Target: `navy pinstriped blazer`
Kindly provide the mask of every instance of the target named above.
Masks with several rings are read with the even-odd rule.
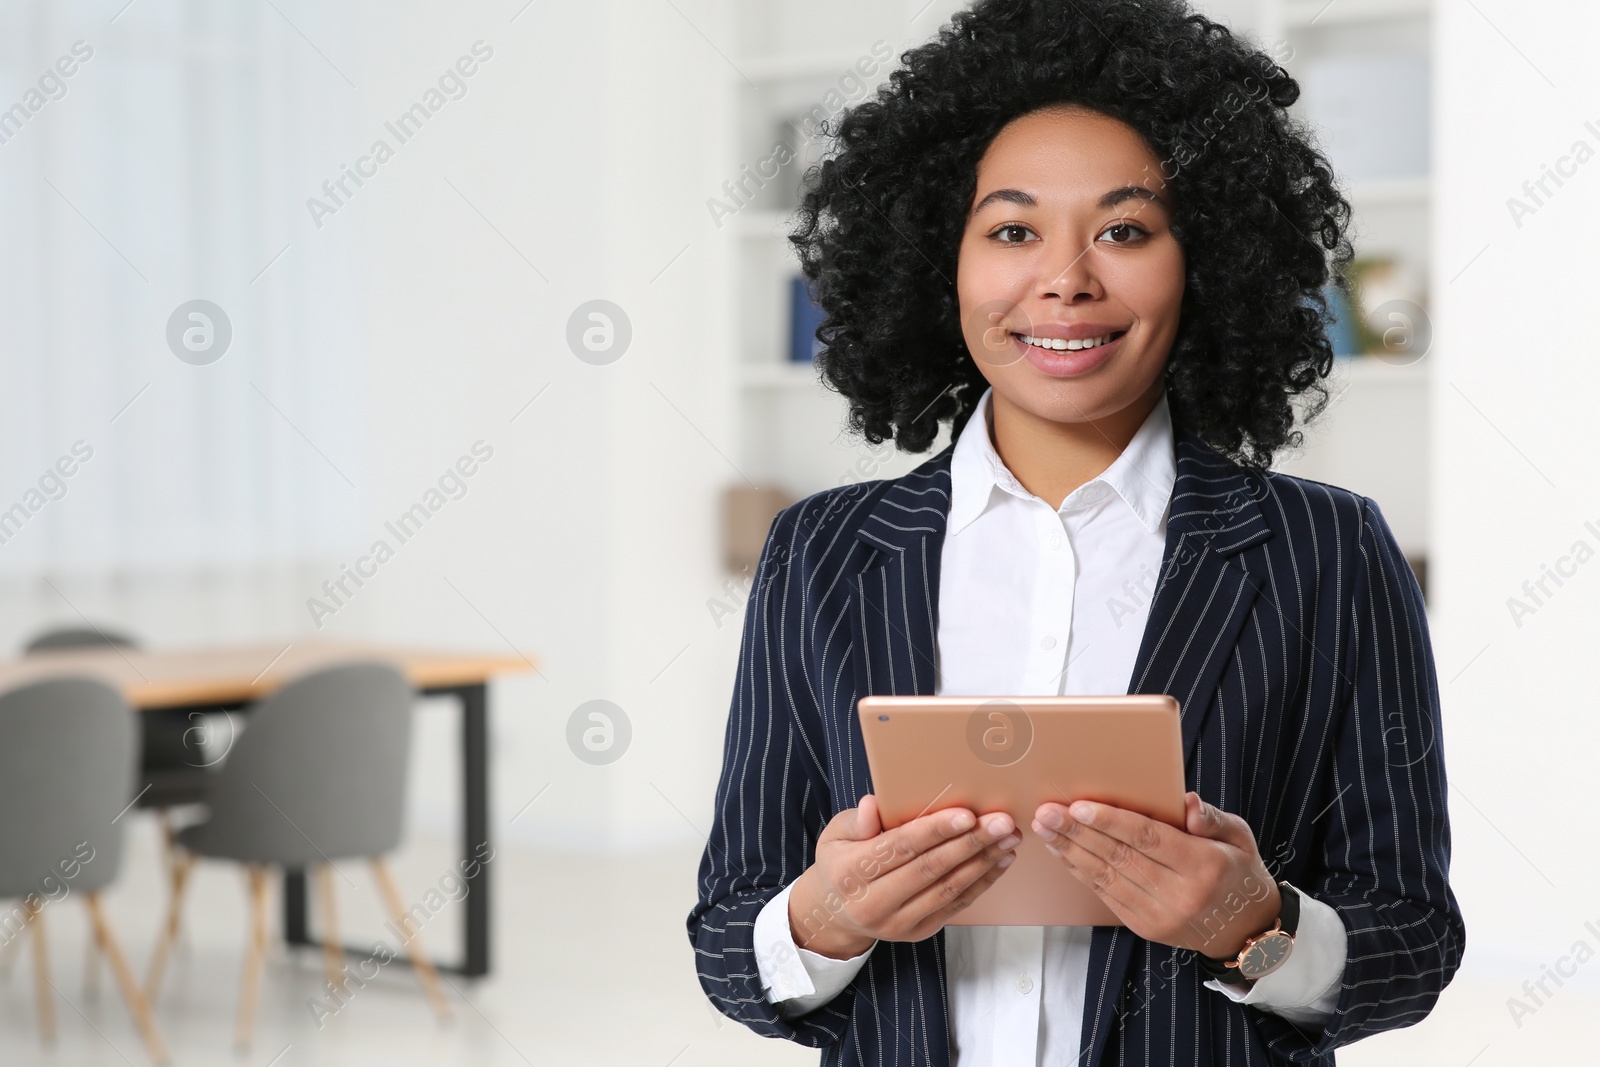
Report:
[[[1465,942],[1464,920],[1448,880],[1450,844],[1438,687],[1420,589],[1374,501],[1322,483],[1239,467],[1181,427],[1175,427],[1176,475],[1160,575],[1128,692],[1173,694],[1180,702],[1187,788],[1249,822],[1268,870],[1336,908],[1348,932],[1348,957],[1335,1014],[1319,1029],[1307,1029],[1206,988],[1192,953],[1142,939],[1122,927],[1097,927],[1093,934],[1079,1064],[1333,1064],[1335,1047],[1424,1019],[1458,968]],[[754,953],[753,924],[760,907],[813,862],[815,840],[830,818],[872,789],[854,706],[861,695],[934,693],[939,567],[949,505],[951,445],[904,476],[819,492],[781,511],[772,525],[747,606],[712,829],[699,871],[699,899],[687,920],[701,984],[718,1009],[760,1033],[821,1048],[823,1065],[949,1065],[944,932],[917,943],[880,942],[850,987],[826,1005],[786,1023],[763,997]]]

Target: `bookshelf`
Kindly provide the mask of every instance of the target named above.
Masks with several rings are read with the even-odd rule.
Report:
[[[1427,283],[1431,273],[1433,182],[1422,141],[1431,139],[1431,115],[1422,109],[1432,54],[1433,0],[1243,0],[1212,14],[1269,46],[1302,87],[1302,97],[1290,112],[1313,125],[1343,182],[1353,212],[1351,239],[1358,258],[1387,258],[1396,261],[1423,309],[1428,308]],[[1425,564],[1429,537],[1430,417],[1432,368],[1438,353],[1431,352],[1404,366],[1367,355],[1339,359],[1328,385],[1334,399],[1320,419],[1305,428],[1304,447],[1279,459],[1276,469],[1351,489],[1376,499],[1414,567]],[[1411,165],[1381,166],[1387,160],[1374,160],[1393,107],[1410,105],[1424,136],[1405,138],[1390,156],[1404,156]],[[1367,69],[1383,76],[1411,72],[1411,83],[1424,85],[1422,94],[1393,91],[1381,110],[1351,77]],[[1221,0],[1201,8],[1225,8]]]
[[[895,476],[914,468],[932,454],[900,455],[891,445],[871,446],[846,432],[847,404],[823,384],[813,363],[790,361],[790,280],[800,269],[787,238],[803,175],[825,146],[817,139],[808,144],[800,117],[819,105],[827,116],[870,97],[890,74],[901,50],[933,33],[959,5],[951,0],[916,0],[775,0],[739,5],[736,30],[741,50],[732,59],[737,154],[728,171],[733,176],[771,156],[780,142],[795,154],[723,227],[731,253],[736,360],[733,381],[740,471],[759,485],[779,487],[794,499],[849,481]],[[933,446],[935,451],[949,442],[947,428]]]
[[[733,376],[740,470],[757,483],[779,486],[794,498],[861,477],[890,477],[911,469],[932,453],[907,456],[855,440],[844,432],[845,403],[819,381],[814,366],[789,362],[789,279],[799,268],[786,239],[801,176],[814,159],[801,152],[722,226],[731,251],[737,362]],[[922,0],[777,0],[741,6],[732,78],[736,132],[730,178],[772,156],[786,121],[834,95],[854,104],[876,90],[908,43],[928,38],[962,4],[941,0],[925,8]],[[1329,389],[1338,397],[1308,434],[1305,448],[1279,462],[1279,469],[1350,488],[1379,500],[1407,555],[1425,555],[1429,357],[1404,367],[1369,357],[1342,358]],[[1343,56],[1428,57],[1431,46],[1431,0],[1215,0],[1194,5],[1265,43],[1286,43],[1292,50],[1282,62],[1301,82],[1322,63]],[[1345,185],[1355,213],[1353,239],[1358,255],[1401,258],[1427,278],[1433,196],[1430,176],[1420,171],[1359,177]],[[864,60],[886,54],[872,75],[848,79]],[[949,442],[945,428],[933,450]]]

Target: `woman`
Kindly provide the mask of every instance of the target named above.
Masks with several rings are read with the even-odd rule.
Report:
[[[1420,591],[1374,501],[1342,489],[1269,472],[1272,454],[1296,443],[1294,402],[1319,412],[1332,363],[1321,287],[1349,258],[1348,213],[1327,164],[1285,114],[1299,88],[1279,66],[1175,0],[983,0],[905,62],[878,96],[842,116],[837,151],[809,179],[795,244],[825,312],[821,369],[868,440],[924,452],[948,419],[953,443],[906,476],[816,493],[774,520],[748,605],[714,820],[688,925],[702,984],[719,1009],[759,1032],[822,1048],[824,1064],[1333,1063],[1335,1047],[1424,1018],[1460,964],[1465,925],[1448,880],[1450,841],[1436,679]],[[1042,805],[1029,826],[949,808],[888,831],[880,825],[854,710],[867,693],[995,695],[1168,692],[1180,700],[1188,789],[1183,831],[1104,804]],[[1033,833],[1126,924],[1099,928],[945,926],[1001,876],[1024,833]]]

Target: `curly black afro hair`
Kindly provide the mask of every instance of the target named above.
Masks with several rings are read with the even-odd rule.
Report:
[[[1076,104],[1120,120],[1141,134],[1161,163],[1178,202],[1171,229],[1186,254],[1186,293],[1164,375],[1172,419],[1239,463],[1266,468],[1279,448],[1300,445],[1293,402],[1301,395],[1308,420],[1325,408],[1333,354],[1326,330],[1331,317],[1322,290],[1331,277],[1344,289],[1350,213],[1328,161],[1286,109],[1299,97],[1299,85],[1274,59],[1177,0],[980,0],[941,29],[937,39],[901,54],[903,64],[877,92],[822,129],[831,140],[828,156],[807,173],[792,241],[815,299],[827,316],[817,333],[823,381],[850,401],[850,427],[874,445],[892,439],[903,452],[927,452],[947,418],[958,435],[987,384],[963,341],[955,281],[958,252],[975,188],[977,163],[1004,125],[1043,106]]]

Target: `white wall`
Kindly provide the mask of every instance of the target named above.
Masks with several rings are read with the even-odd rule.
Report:
[[[723,0],[674,0],[674,4],[473,2],[394,5],[358,0],[334,8],[286,1],[263,17],[292,22],[301,65],[293,88],[359,111],[348,138],[285,161],[296,196],[271,208],[288,218],[286,263],[358,246],[367,393],[340,397],[294,427],[309,442],[327,442],[344,418],[363,422],[363,456],[333,449],[338,465],[355,473],[366,517],[342,553],[277,569],[94,574],[67,571],[5,584],[0,636],[13,649],[38,627],[90,618],[129,627],[153,647],[304,638],[378,638],[507,653],[512,645],[538,660],[543,674],[508,678],[493,688],[494,812],[499,833],[597,848],[698,838],[674,804],[702,825],[716,774],[739,627],[714,625],[704,601],[720,593],[714,494],[734,475],[718,451],[732,448],[726,259],[703,203],[733,174],[730,113],[731,4]],[[453,826],[458,812],[455,714],[425,712],[414,774],[414,823]],[[616,700],[633,719],[633,747],[612,767],[583,764],[566,746],[567,715],[591,698]],[[567,319],[580,302],[611,299],[633,319],[632,348],[611,366],[584,364],[566,346]],[[382,525],[410,507],[479,439],[494,455],[410,542],[400,546]],[[386,128],[481,39],[494,53],[404,145]],[[381,537],[398,550],[319,630],[305,602]],[[396,150],[332,215],[315,220],[303,202],[383,138]],[[547,785],[537,804],[507,825]]]
[[[508,679],[494,689],[495,814],[502,831],[594,848],[692,838],[696,832],[672,805],[698,813],[706,783],[714,781],[737,628],[715,629],[702,603],[717,590],[713,493],[732,475],[716,448],[728,448],[728,344],[720,254],[702,201],[732,169],[724,161],[728,69],[695,27],[717,39],[722,5],[692,0],[675,5],[534,5],[510,22],[520,5],[419,6],[403,20],[368,16],[362,90],[375,127],[421,93],[437,72],[481,37],[495,49],[464,99],[450,103],[388,168],[357,211],[373,252],[369,299],[378,515],[401,511],[478,438],[496,449],[464,498],[445,509],[326,630],[506,650],[506,640],[540,660],[541,674]],[[595,367],[577,359],[565,344],[568,315],[590,298],[613,300],[632,318],[633,343],[618,363]],[[615,765],[589,766],[566,747],[566,719],[582,701],[615,700],[632,720],[632,746]],[[433,812],[448,811],[454,787],[453,717],[431,716],[418,798]],[[511,828],[505,823],[540,795]]]
[[[1433,386],[1433,624],[1443,698],[1454,842],[1452,880],[1460,893],[1468,928],[1467,966],[1493,967],[1518,981],[1535,978],[1581,938],[1593,949],[1600,942],[1582,923],[1600,919],[1600,863],[1591,844],[1595,755],[1600,737],[1593,683],[1595,620],[1600,614],[1600,562],[1584,565],[1518,626],[1506,603],[1580,540],[1599,550],[1600,498],[1593,474],[1599,448],[1594,408],[1600,373],[1595,360],[1595,249],[1600,239],[1600,162],[1590,161],[1518,227],[1506,203],[1581,140],[1600,152],[1600,135],[1584,123],[1600,117],[1600,78],[1590,48],[1600,30],[1600,11],[1586,5],[1478,0],[1476,5],[1441,3],[1437,10],[1436,152],[1439,195],[1435,225],[1436,362]],[[1600,965],[1590,962],[1571,982],[1600,983]]]

